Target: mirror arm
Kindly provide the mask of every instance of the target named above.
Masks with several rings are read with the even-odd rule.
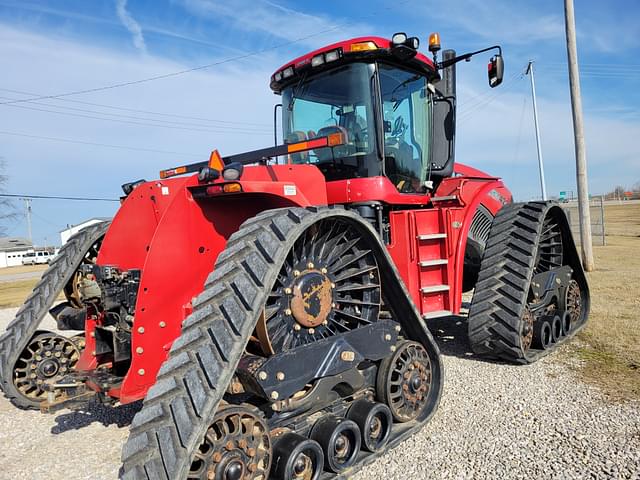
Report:
[[[454,58],[443,61],[436,64],[436,69],[443,69],[464,60],[467,61],[471,59],[474,55],[495,49],[497,49],[500,56],[502,55],[502,50],[500,45],[496,45],[494,46],[488,47],[480,50],[454,57]]]

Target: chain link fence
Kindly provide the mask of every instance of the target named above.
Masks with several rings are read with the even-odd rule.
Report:
[[[591,226],[593,241],[594,245],[606,246],[606,236],[604,202],[604,196],[590,198],[590,206]],[[576,244],[581,244],[580,233],[579,214],[577,200],[560,203],[567,216]]]

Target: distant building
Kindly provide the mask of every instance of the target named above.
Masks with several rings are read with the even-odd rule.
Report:
[[[4,237],[0,239],[0,268],[5,268],[11,266],[15,266],[22,265],[22,258],[26,253],[34,250],[32,242],[23,238],[18,238]]]
[[[69,239],[73,235],[84,228],[94,224],[102,222],[111,220],[111,218],[101,217],[94,217],[76,225],[70,225],[65,229],[59,232],[60,233],[61,245],[64,245]]]

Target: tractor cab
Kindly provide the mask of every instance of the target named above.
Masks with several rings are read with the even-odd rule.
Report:
[[[338,146],[321,148],[290,155],[290,162],[296,164],[312,164],[318,167],[329,181],[377,177],[386,177],[400,193],[424,193],[436,177],[441,177],[443,168],[453,157],[440,160],[434,158],[434,104],[437,91],[435,85],[442,79],[432,61],[417,51],[418,39],[395,35],[391,41],[376,37],[360,38],[332,45],[304,56],[284,66],[273,75],[271,85],[273,90],[282,95],[282,123],[284,143],[305,141],[335,133],[342,134],[344,143]],[[450,168],[446,168],[445,175],[450,174]]]
[[[438,34],[430,36],[429,49],[434,55],[433,60],[418,52],[419,39],[396,33],[391,40],[377,37],[364,37],[334,44],[313,52],[284,65],[271,77],[271,89],[282,96],[282,126],[284,143],[298,143],[333,134],[342,134],[343,144],[323,147],[289,155],[289,162],[296,164],[312,164],[320,169],[328,182],[343,180],[378,177],[386,178],[399,193],[422,195],[434,189],[441,179],[453,175],[455,118],[455,51],[444,51],[442,62],[438,64],[435,54],[440,48]]]

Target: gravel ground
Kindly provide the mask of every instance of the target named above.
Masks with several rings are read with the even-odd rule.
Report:
[[[465,323],[449,320],[432,323],[443,352],[446,372],[444,395],[438,412],[423,430],[355,475],[354,479],[384,478],[388,480],[414,478],[462,479],[473,478],[640,478],[640,404],[610,404],[594,389],[579,382],[565,365],[554,356],[529,366],[515,366],[479,361],[470,354],[464,338]],[[114,479],[117,475],[121,447],[127,436],[127,426],[138,407],[130,406],[113,409],[97,406],[84,413],[64,412],[52,415],[16,410],[3,397],[0,401],[0,478],[69,479]],[[15,309],[0,311],[0,332],[13,317]]]

